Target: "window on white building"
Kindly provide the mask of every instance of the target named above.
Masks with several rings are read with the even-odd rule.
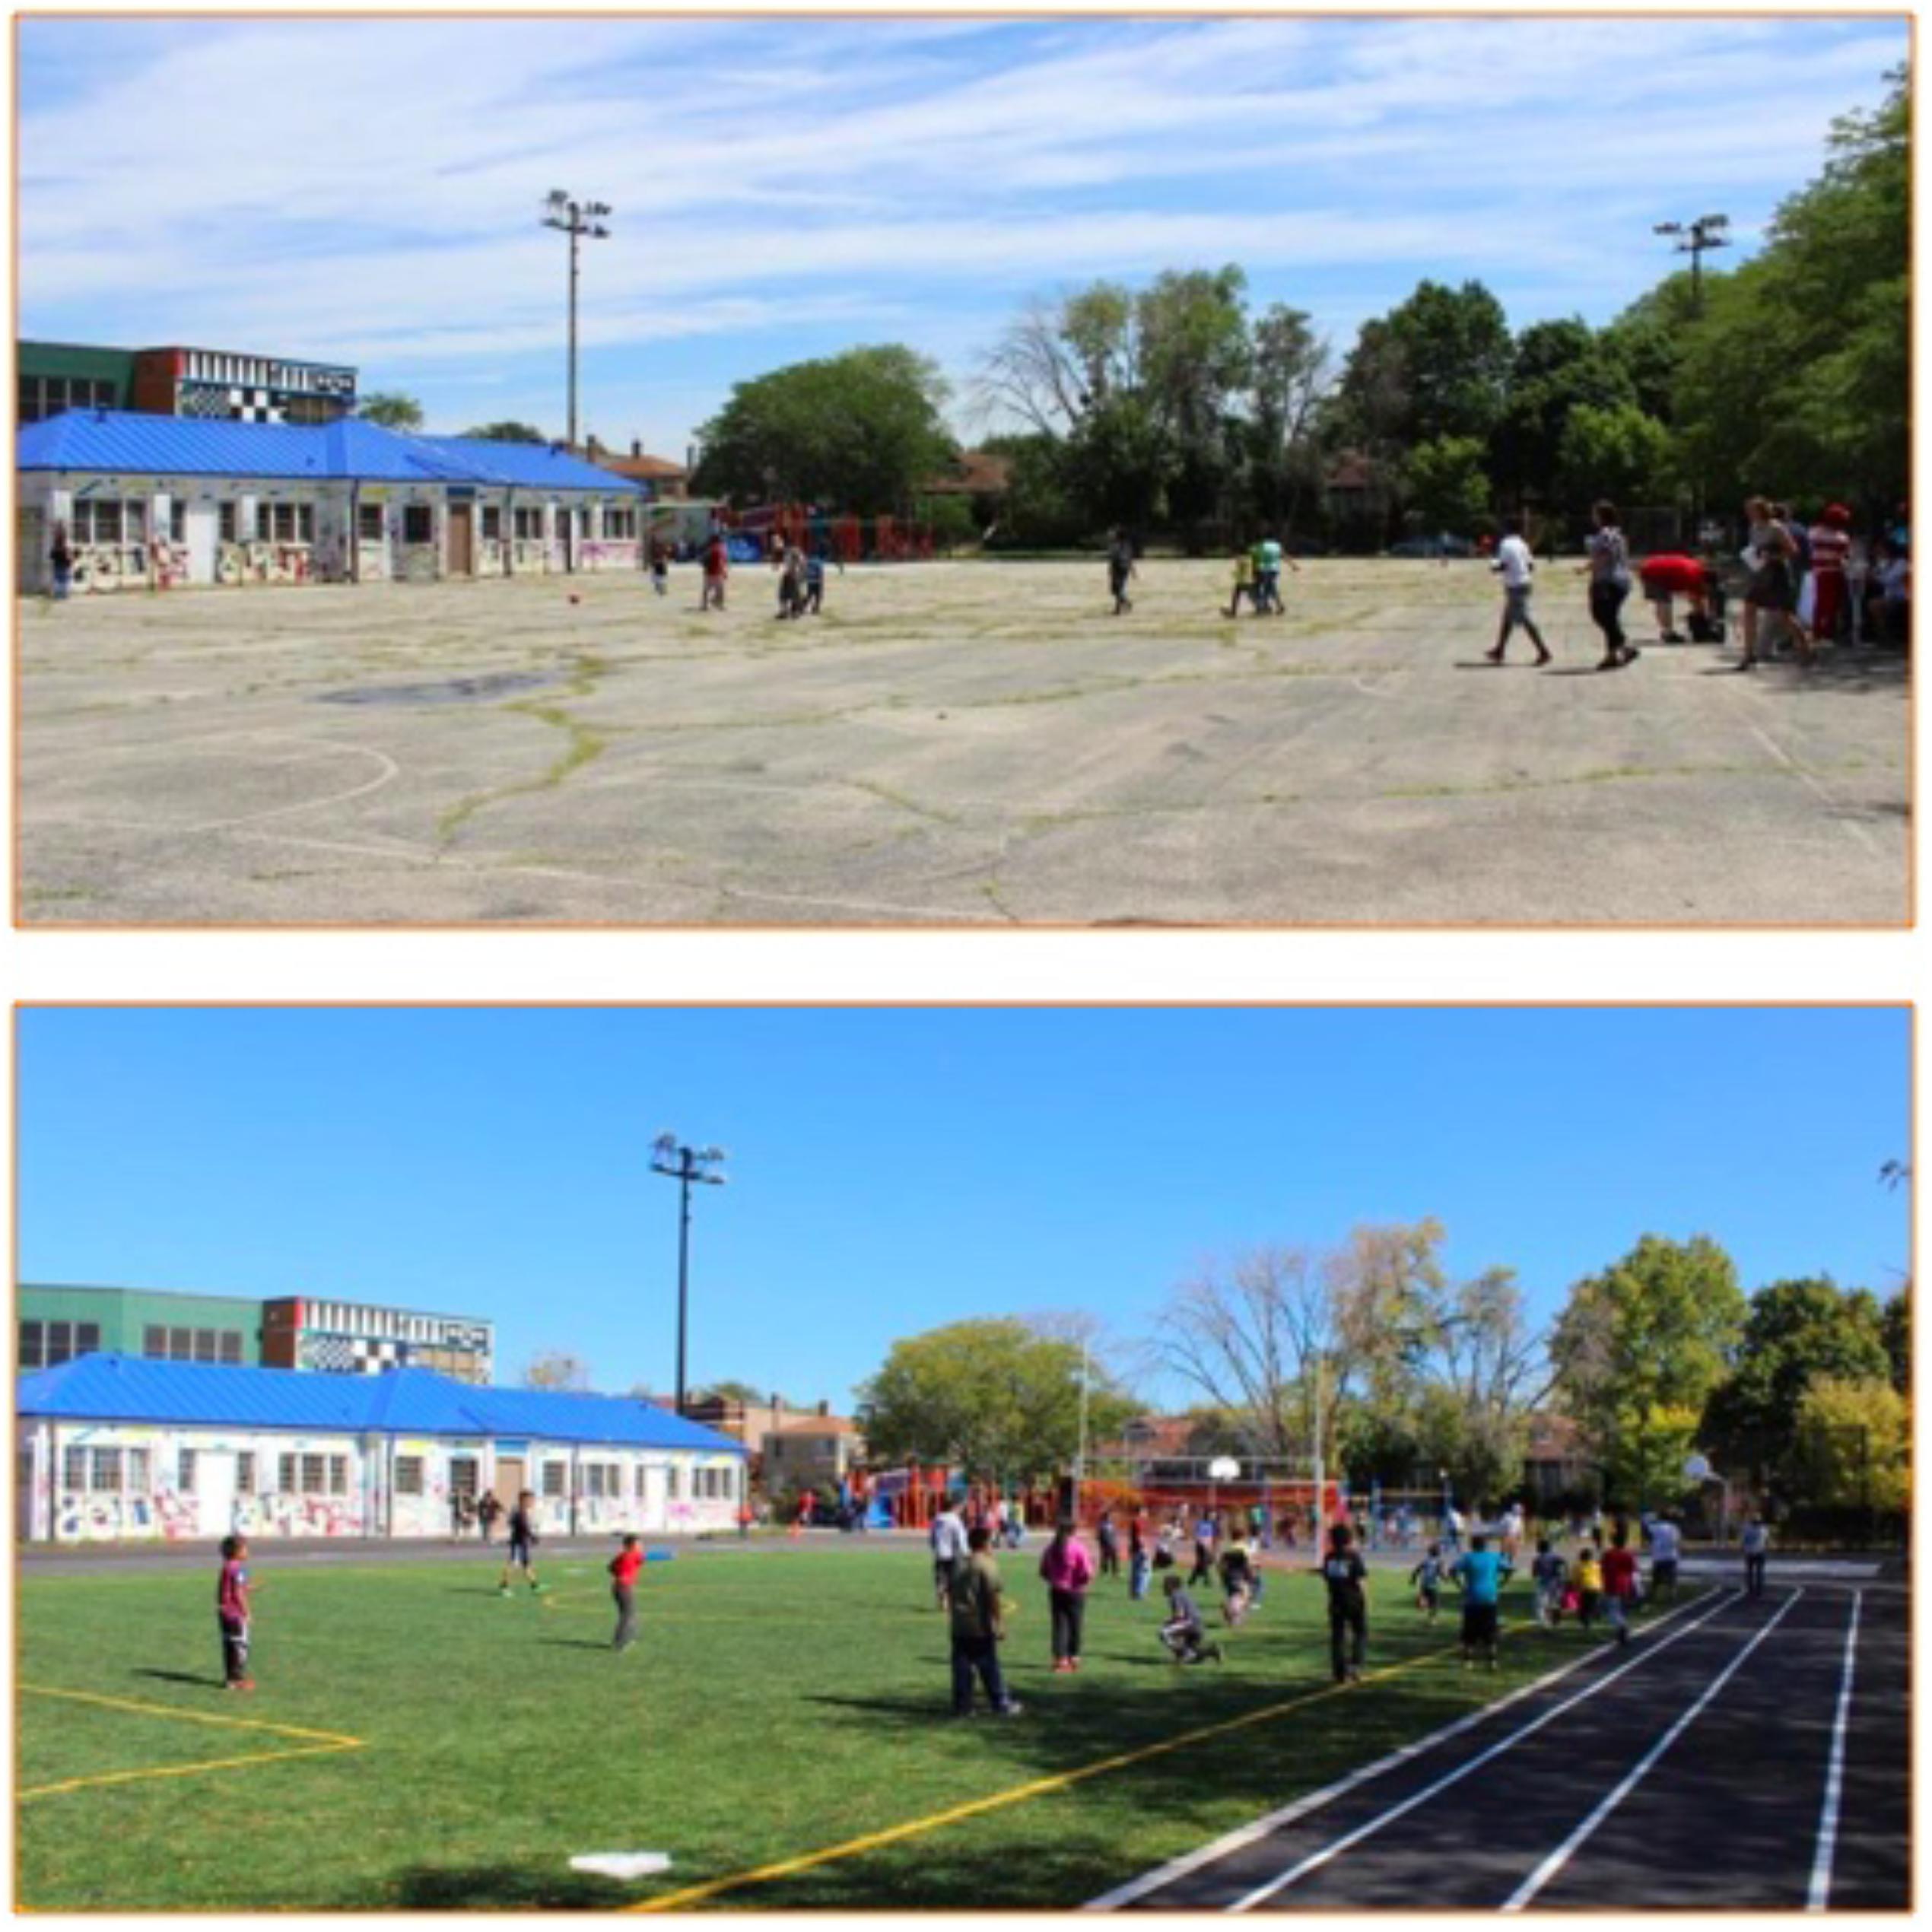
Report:
[[[542,1495],[547,1498],[560,1498],[566,1495],[566,1465],[561,1462],[549,1461],[542,1466],[540,1479]]]
[[[357,507],[357,536],[360,542],[367,543],[379,543],[383,539],[383,510],[381,504],[362,504]]]
[[[151,1453],[147,1448],[130,1448],[126,1453],[126,1485],[128,1493],[145,1495],[151,1489]]]
[[[237,541],[237,504],[233,500],[224,500],[218,504],[218,537],[220,542],[232,544]]]
[[[182,1493],[192,1495],[196,1491],[196,1451],[185,1447],[177,1452],[177,1487]]]
[[[69,1446],[62,1453],[62,1484],[63,1490],[70,1492],[83,1492],[89,1487],[90,1451],[84,1447]]]
[[[457,1456],[451,1457],[450,1463],[450,1486],[452,1495],[475,1498],[478,1492],[478,1461],[475,1457]]]
[[[421,1456],[398,1456],[395,1463],[394,1489],[398,1495],[420,1496],[424,1493],[424,1460]]]
[[[237,1461],[236,1490],[238,1495],[253,1495],[256,1492],[256,1457],[253,1451],[242,1451],[237,1453]]]
[[[502,510],[500,505],[486,504],[481,507],[481,532],[484,541],[497,541],[500,539],[502,531]]]
[[[410,504],[405,507],[403,513],[403,540],[406,545],[426,545],[433,541],[433,512],[431,506],[425,504]]]
[[[119,1493],[122,1486],[122,1452],[118,1448],[93,1450],[87,1488],[96,1492]]]

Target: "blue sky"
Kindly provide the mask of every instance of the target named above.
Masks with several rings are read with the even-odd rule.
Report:
[[[957,427],[976,428],[967,391],[977,358],[1026,298],[1081,280],[1241,262],[1258,303],[1282,300],[1311,311],[1338,351],[1425,275],[1488,281],[1517,324],[1569,313],[1606,321],[1672,265],[1651,224],[1721,209],[1747,255],[1778,200],[1817,172],[1832,116],[1875,102],[1908,45],[1905,20],[1776,17],[1130,21],[460,19],[27,20],[20,24],[21,327],[27,336],[141,346],[170,342],[358,364],[365,387],[415,392],[440,430],[513,415],[561,433],[564,242],[535,218],[552,186],[615,205],[614,236],[586,249],[583,422],[609,442],[676,455],[739,379],[860,342],[903,339],[936,356],[959,386]]]
[[[1889,1293],[1909,1262],[1908,1199],[1878,1184],[1880,1163],[1908,1154],[1908,1020],[1899,1009],[27,1009],[18,1031],[21,1278],[251,1294],[320,1293],[494,1318],[505,1379],[543,1346],[580,1352],[605,1388],[671,1383],[678,1190],[647,1173],[649,1143],[662,1128],[730,1150],[730,1184],[696,1196],[691,1370],[843,1403],[898,1336],[974,1315],[1085,1308],[1124,1336],[1144,1333],[1165,1296],[1201,1260],[1262,1242],[1327,1246],[1358,1222],[1441,1217],[1453,1271],[1515,1267],[1539,1317],[1646,1232],[1712,1234],[1733,1254],[1747,1285],[1819,1270]]]

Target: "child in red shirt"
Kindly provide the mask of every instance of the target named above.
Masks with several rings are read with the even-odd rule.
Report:
[[[256,1685],[249,1673],[250,1628],[250,1585],[246,1563],[248,1552],[245,1539],[233,1535],[224,1540],[220,1548],[223,1560],[218,1581],[218,1620],[222,1637],[225,1690],[253,1691]]]
[[[635,1533],[625,1535],[620,1551],[607,1568],[613,1579],[613,1597],[618,1609],[618,1622],[612,1648],[621,1653],[636,1641],[637,1622],[634,1606],[635,1580],[644,1560]]]
[[[1629,1640],[1629,1616],[1636,1599],[1638,1566],[1636,1555],[1628,1549],[1626,1533],[1619,1530],[1614,1536],[1612,1547],[1606,1552],[1600,1561],[1608,1618],[1619,1645],[1627,1644]]]

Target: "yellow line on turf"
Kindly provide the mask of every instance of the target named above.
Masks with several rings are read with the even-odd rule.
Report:
[[[1369,1672],[1356,1685],[1333,1685],[1064,1772],[1053,1775],[812,1852],[691,1886],[624,1908],[632,1913],[680,1910],[726,1892],[771,1882],[931,1832],[961,1821],[1076,1786],[1094,1778],[1301,1710],[1320,1701],[1344,1695],[1453,1654],[1456,1646],[1447,1646]]]
[[[113,1697],[96,1693],[21,1683],[16,1687],[23,1693],[68,1700],[150,1715],[228,1727],[261,1730],[280,1735],[316,1740],[333,1749],[361,1748],[365,1740],[339,1733],[260,1720],[250,1720],[199,1711],[176,1706]]]
[[[332,1755],[362,1748],[360,1740],[347,1740],[342,1743],[309,1745],[221,1759],[85,1775],[18,1791],[16,1797],[21,1801],[100,1786],[157,1778],[183,1776],[251,1766],[316,1755]]]

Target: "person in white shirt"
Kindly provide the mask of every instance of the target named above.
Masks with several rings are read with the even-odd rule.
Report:
[[[937,1606],[942,1612],[949,1606],[949,1587],[957,1568],[965,1562],[969,1553],[965,1527],[955,1508],[949,1503],[933,1520],[929,1531]]]
[[[1762,1597],[1769,1533],[1762,1516],[1753,1516],[1743,1530],[1741,1541],[1746,1570],[1746,1587],[1747,1595],[1753,1598]]]
[[[1505,605],[1496,643],[1486,656],[1489,663],[1502,663],[1506,645],[1513,631],[1519,626],[1527,632],[1537,651],[1536,665],[1547,665],[1552,658],[1529,611],[1534,561],[1523,533],[1522,516],[1513,516],[1507,520],[1505,534],[1491,569],[1502,577]]]
[[[1654,1600],[1660,1604],[1674,1600],[1677,1580],[1682,1535],[1676,1521],[1667,1514],[1657,1518],[1651,1527],[1651,1588]]]

